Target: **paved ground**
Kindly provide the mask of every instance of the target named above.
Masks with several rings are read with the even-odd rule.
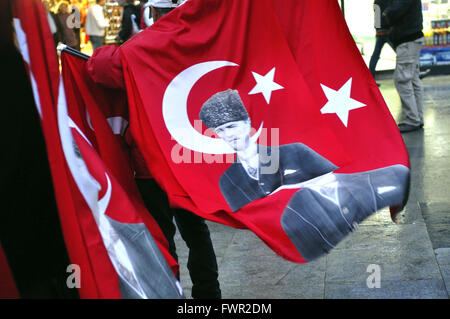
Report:
[[[403,135],[411,159],[412,175],[410,199],[401,217],[402,224],[393,224],[387,210],[380,211],[362,223],[357,231],[349,236],[325,257],[307,264],[295,264],[280,258],[250,231],[235,229],[215,223],[209,223],[219,265],[219,273],[223,298],[293,299],[352,298],[433,298],[448,299],[450,294],[450,188],[448,184],[450,171],[450,76],[425,77],[425,129]],[[381,90],[395,119],[400,115],[400,101],[391,79],[381,80]],[[177,243],[181,269],[181,280],[186,297],[190,297],[192,285],[186,268],[187,248],[177,233]],[[369,288],[367,282],[371,283],[376,267],[380,270],[380,287]]]

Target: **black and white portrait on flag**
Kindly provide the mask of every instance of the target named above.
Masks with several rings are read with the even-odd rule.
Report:
[[[306,145],[299,142],[277,146],[261,146],[250,138],[251,120],[237,90],[228,89],[213,95],[203,104],[199,116],[205,125],[211,129],[232,148],[237,152],[236,161],[224,172],[219,181],[220,190],[233,212],[254,201],[270,195],[283,189],[299,188],[288,203],[281,217],[281,223],[284,230],[306,261],[316,259],[332,249],[361,222],[379,209],[389,206],[401,205],[407,191],[402,185],[408,185],[409,169],[402,165],[394,165],[369,171],[349,174],[335,173],[338,167]]]

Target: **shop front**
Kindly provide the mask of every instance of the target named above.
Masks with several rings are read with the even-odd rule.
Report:
[[[450,73],[450,5],[448,0],[426,0],[422,1],[423,5],[424,28],[425,44],[421,53],[420,64],[422,69],[430,69],[432,74],[446,74]]]
[[[426,70],[430,70],[430,74],[446,74],[450,73],[450,5],[449,0],[422,0],[423,24],[423,30],[425,41],[420,58],[420,66],[422,71]],[[368,66],[375,44],[375,31],[374,27],[376,20],[373,0],[338,0],[343,10],[347,24],[364,59]],[[396,55],[394,50],[390,46],[386,44],[382,50],[376,71],[391,71],[395,69],[395,63]]]

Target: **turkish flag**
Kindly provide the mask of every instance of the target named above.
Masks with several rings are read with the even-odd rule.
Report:
[[[106,166],[119,181],[123,192],[121,201],[131,200],[130,207],[122,208],[118,205],[111,204],[111,211],[107,214],[117,220],[132,221],[138,217],[147,226],[168,263],[172,268],[175,275],[178,271],[178,265],[168,251],[168,242],[154,219],[144,206],[135,182],[134,182],[132,165],[129,153],[129,149],[124,140],[123,135],[127,125],[127,106],[125,92],[118,90],[108,89],[95,84],[86,72],[86,61],[63,51],[61,55],[62,74],[65,86],[66,98],[73,111],[71,117],[75,124],[78,132],[84,140],[92,144]]]
[[[351,38],[336,1],[287,1],[280,4],[269,0],[247,1],[190,0],[124,44],[120,49],[129,102],[130,129],[153,175],[167,192],[173,205],[188,209],[205,218],[232,226],[250,229],[278,254],[293,262],[305,262],[320,255],[303,250],[302,245],[325,239],[327,251],[338,243],[353,225],[383,206],[403,206],[407,196],[409,169],[408,156],[401,137],[387,108]],[[256,176],[249,168],[255,155],[246,157],[228,143],[216,135],[218,126],[208,128],[206,123],[240,122],[247,116],[252,129],[252,142],[257,152]],[[278,168],[267,174],[263,172],[262,151],[264,147],[271,152],[279,154]],[[355,217],[341,219],[347,224],[327,234],[334,224],[327,228],[325,220],[332,219],[343,210]],[[202,109],[209,120],[199,118]],[[331,52],[337,56],[335,60],[326,55]],[[295,204],[294,214],[288,211]],[[301,237],[311,231],[311,237]],[[297,214],[299,220],[289,216]],[[308,30],[311,22],[313,33]]]
[[[166,251],[167,244],[155,222],[145,209],[133,181],[128,161],[97,103],[108,103],[108,97],[104,91],[92,93],[84,86],[78,87],[81,73],[74,73],[72,77],[65,73],[65,79],[69,88],[67,99],[63,80],[59,72],[59,66],[45,11],[40,1],[18,0],[13,4],[14,24],[21,53],[28,71],[45,138],[62,229],[68,252],[75,271],[72,276],[82,298],[177,298],[181,296],[180,286],[174,275],[178,266]],[[69,61],[63,57],[63,65],[76,65],[77,61]],[[83,94],[82,100],[78,94]]]

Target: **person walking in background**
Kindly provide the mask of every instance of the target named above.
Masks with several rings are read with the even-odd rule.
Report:
[[[375,0],[374,3],[375,20],[376,38],[376,42],[374,50],[371,57],[369,65],[369,69],[375,80],[375,72],[376,66],[380,57],[381,52],[386,42],[394,49],[394,48],[388,37],[389,30],[384,19],[381,19],[381,13],[388,7],[392,0]]]
[[[121,24],[121,28],[118,35],[118,42],[122,43],[128,40],[133,34],[133,24],[132,15],[135,15],[136,23],[139,27],[140,21],[140,8],[135,6],[133,0],[118,0],[118,4],[123,7],[123,11]]]
[[[421,49],[424,43],[423,27],[422,4],[420,0],[395,0],[382,12],[382,17],[385,21],[387,25],[391,27],[389,35],[389,39],[394,46],[397,54],[396,67],[394,74],[394,82],[402,103],[402,109],[401,120],[398,126],[401,133],[414,131],[422,128],[424,124],[423,115],[423,86],[420,77],[419,61]]]
[[[103,46],[103,39],[105,32],[105,28],[109,26],[109,22],[104,18],[103,7],[105,0],[97,0],[93,6],[89,8],[86,19],[86,34],[88,34],[94,51],[99,47]]]
[[[45,9],[47,13],[47,17],[49,24],[50,29],[55,43],[55,48],[58,44],[58,42],[62,41],[62,27],[60,22],[56,15],[52,12],[50,11],[51,5],[49,1],[43,1],[43,4]]]
[[[80,31],[81,27],[81,18],[80,1],[78,0],[70,0],[71,8],[71,17],[77,43],[76,48],[79,52],[81,45],[81,35]]]
[[[68,2],[63,1],[59,5],[57,12],[57,17],[61,25],[62,31],[62,37],[61,42],[72,48],[77,49],[79,44],[76,39],[76,35],[72,24],[70,21],[70,15],[68,11],[69,6]]]

